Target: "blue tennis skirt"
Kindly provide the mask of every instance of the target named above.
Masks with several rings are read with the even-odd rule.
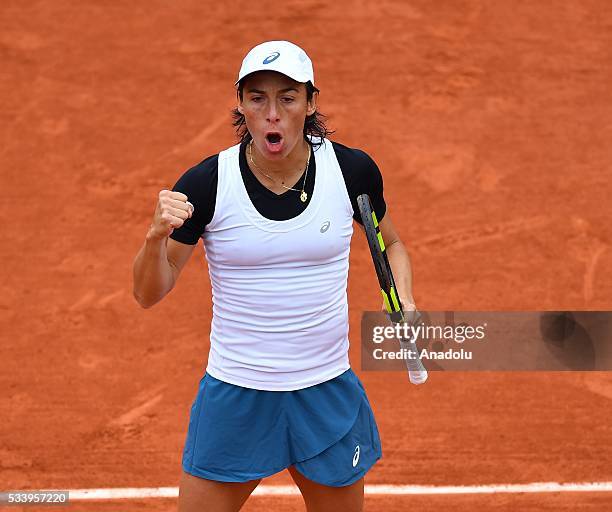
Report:
[[[272,391],[251,389],[224,382],[207,374],[201,379],[198,392],[192,406],[182,462],[184,471],[197,477],[224,482],[243,482],[270,476],[292,465],[307,478],[320,484],[337,487],[349,485],[360,479],[382,456],[381,444],[377,425],[364,388],[356,374],[350,369],[328,381],[299,390],[289,391]]]

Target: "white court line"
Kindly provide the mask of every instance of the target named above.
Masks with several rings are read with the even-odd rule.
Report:
[[[523,493],[592,492],[612,492],[612,482],[566,483],[542,482],[540,483],[483,485],[469,486],[431,486],[409,485],[365,485],[365,495],[443,495],[476,494]],[[156,487],[154,488],[117,488],[83,489],[69,490],[69,497],[70,501],[85,500],[109,500],[132,499],[161,498],[176,498],[178,494],[178,487]],[[252,494],[255,496],[300,496],[298,488],[293,485],[259,485]]]

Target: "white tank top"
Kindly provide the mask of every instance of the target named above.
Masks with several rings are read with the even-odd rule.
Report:
[[[218,159],[218,184],[214,215],[203,236],[213,295],[213,315],[211,329],[211,346],[206,370],[211,376],[232,384],[263,390],[295,390],[318,384],[338,376],[349,368],[348,309],[346,296],[353,211],[339,164],[330,141],[326,140],[315,152],[316,172],[313,194],[307,207],[300,215],[289,220],[275,221],[263,217],[252,204],[242,179],[239,166],[239,144],[221,152]]]

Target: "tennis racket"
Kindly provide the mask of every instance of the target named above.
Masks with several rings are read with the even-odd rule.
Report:
[[[375,213],[372,207],[370,199],[366,193],[358,196],[357,201],[381,291],[385,307],[392,323],[402,325],[407,322],[396,288],[392,272],[387,256],[384,242]],[[414,335],[411,339],[399,338],[401,349],[407,349],[413,358],[409,357],[405,359],[410,381],[416,385],[424,383],[429,375],[418,355],[418,351]],[[419,316],[418,312],[414,312],[416,317],[413,323],[417,323]]]

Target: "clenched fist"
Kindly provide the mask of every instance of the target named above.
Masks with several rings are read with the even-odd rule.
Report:
[[[163,190],[159,192],[159,196],[153,220],[148,233],[148,238],[159,239],[163,239],[168,237],[176,228],[180,228],[186,220],[192,216],[194,209],[193,205],[187,200],[188,198],[185,194],[168,190]]]

